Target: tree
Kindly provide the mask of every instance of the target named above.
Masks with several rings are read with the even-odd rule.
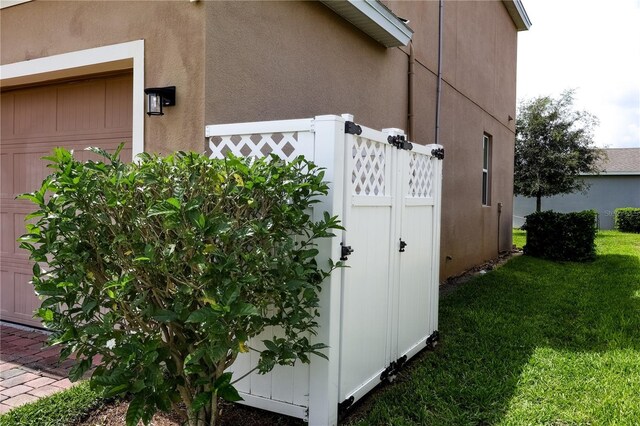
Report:
[[[599,122],[596,117],[585,111],[578,111],[573,108],[574,90],[564,91],[557,100],[548,96],[544,96],[522,101],[519,106],[516,127],[514,180],[514,194],[536,198],[536,212],[541,210],[541,197],[583,191],[588,188],[584,180],[579,178],[580,174],[599,173],[601,161],[605,156],[604,151],[594,146],[593,131]]]
[[[136,163],[127,164],[101,150],[92,149],[107,161],[79,163],[68,151],[58,148],[49,159],[53,172],[37,191],[21,196],[34,202],[39,209],[28,217],[38,221],[29,225],[21,243],[35,261],[33,285],[43,301],[37,314],[53,332],[52,343],[62,345],[62,358],[74,355],[78,361],[69,374],[74,382],[90,370],[94,360],[101,359],[91,376],[91,385],[105,389],[105,397],[127,393],[133,395],[126,417],[127,426],[149,421],[155,411],[186,406],[185,419],[190,426],[216,425],[218,396],[231,401],[240,399],[228,370],[240,352],[260,352],[257,370],[265,374],[277,364],[291,365],[298,360],[309,363],[309,353],[323,357],[324,344],[311,342],[309,336],[316,333],[320,284],[336,266],[328,258],[317,264],[316,239],[332,237],[331,229],[340,228],[336,217],[325,216],[315,223],[310,216],[311,205],[329,190],[321,169],[300,157],[287,165],[275,157],[255,160],[232,157],[217,161],[198,154],[179,153],[164,158],[144,153]],[[267,336],[261,352],[251,347],[249,341],[269,326],[282,331],[275,337]]]

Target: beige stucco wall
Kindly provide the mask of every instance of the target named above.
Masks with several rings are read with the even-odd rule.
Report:
[[[466,269],[496,256],[499,250],[508,250],[511,245],[511,228],[513,172],[513,156],[515,133],[515,118],[516,91],[517,31],[502,1],[446,1],[444,6],[443,63],[443,82],[440,141],[445,147],[443,192],[441,256],[441,277],[453,276]],[[424,73],[435,73],[437,69],[438,2],[426,2],[420,13],[414,2],[397,1],[389,4],[398,15],[411,20],[412,29],[416,30],[414,37],[416,57]],[[490,206],[481,206],[482,138],[484,132],[492,136],[491,187]],[[502,203],[502,211],[498,213],[498,203]],[[424,98],[422,102],[433,102]]]
[[[179,149],[201,151],[204,125],[204,22],[203,4],[184,1],[51,1],[38,0],[0,10],[0,64],[7,64],[102,46],[143,39],[145,43],[145,87],[177,85],[177,106],[165,109],[165,117],[145,117],[145,150],[168,153]]]
[[[357,122],[374,128],[407,127],[408,47],[386,49],[320,3],[299,1],[268,2],[170,1],[91,2],[38,0],[0,11],[0,62],[6,64],[60,53],[140,39],[145,39],[145,86],[177,85],[177,106],[167,109],[164,117],[145,117],[145,150],[167,152],[183,149],[203,151],[205,147],[203,133],[205,124],[309,117],[322,114],[353,113]],[[501,0],[485,1],[446,1],[444,10],[443,77],[440,142],[445,146],[441,265],[441,278],[458,274],[465,269],[496,256],[499,249],[509,249],[511,238],[513,153],[515,105],[516,53],[517,31]],[[438,1],[391,1],[385,2],[397,15],[410,20],[416,61],[414,87],[415,143],[434,143],[438,26]],[[493,136],[491,207],[481,207],[482,136],[485,132]],[[503,203],[498,244],[498,203]]]
[[[342,19],[321,3],[313,2],[206,2],[206,90],[207,94],[205,114],[208,124],[242,121],[300,118],[323,114],[353,113],[360,124],[378,127],[406,127],[406,86],[407,64],[406,57],[399,49],[386,49]]]
[[[205,119],[208,124],[245,121],[298,118],[324,114],[353,113],[358,123],[377,128],[392,127],[407,128],[408,48],[384,48],[321,4],[312,2],[207,2],[206,7],[206,88]],[[445,278],[498,255],[498,202],[504,203],[501,215],[500,250],[509,249],[511,242],[511,229],[514,123],[508,116],[515,117],[516,28],[501,1],[446,1],[445,8],[441,141],[445,147],[441,276]],[[438,1],[385,1],[397,15],[410,20],[416,60],[414,86],[415,142],[434,143],[438,30]],[[493,137],[491,207],[481,207],[482,139],[484,131]]]

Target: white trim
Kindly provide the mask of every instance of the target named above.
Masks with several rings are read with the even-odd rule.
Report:
[[[378,0],[320,0],[327,6],[342,17],[386,47],[391,47],[406,46],[410,41],[413,33],[412,29],[408,27],[406,23],[395,15]]]
[[[237,403],[282,414],[301,419],[305,422],[307,419],[307,407],[297,405],[257,396],[243,392],[239,392],[239,394],[243,399]]]
[[[3,65],[0,65],[0,86],[4,87],[13,83],[48,81],[62,72],[67,76],[80,76],[87,73],[91,66],[103,64],[116,64],[120,69],[133,68],[133,108],[132,151],[133,158],[144,151],[144,40],[137,40],[128,42],[66,53],[30,60]]]
[[[2,9],[18,5],[24,3],[32,1],[33,0],[0,0],[0,9]]]
[[[502,0],[509,13],[518,31],[524,31],[529,30],[532,24],[528,15],[521,0]]]

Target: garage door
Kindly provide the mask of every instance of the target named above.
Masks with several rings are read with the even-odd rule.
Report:
[[[50,154],[53,148],[61,146],[77,151],[76,157],[85,160],[94,155],[83,151],[86,146],[98,146],[112,151],[122,142],[127,142],[121,158],[131,159],[132,115],[132,78],[130,74],[90,78],[81,80],[6,91],[1,93],[0,128],[0,204],[0,319],[39,327],[39,321],[33,319],[33,311],[39,307],[39,302],[30,283],[32,266],[25,251],[18,248],[17,238],[25,232],[24,216],[34,210],[34,205],[27,201],[14,199],[17,195],[35,190],[47,175],[46,162],[40,158]]]

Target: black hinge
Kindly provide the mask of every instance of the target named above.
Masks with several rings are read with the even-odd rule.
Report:
[[[354,402],[354,396],[351,396],[342,402],[338,403],[338,415],[341,417],[348,409]]]
[[[350,121],[346,121],[345,124],[345,133],[357,135],[359,135],[362,133],[362,129],[361,126],[360,126],[355,123]]]
[[[407,245],[407,243],[401,239],[400,238],[399,251],[400,252],[405,252],[405,249]]]
[[[426,345],[428,350],[433,350],[437,344],[439,340],[439,332],[440,331],[436,330],[426,339]]]
[[[397,135],[393,136],[388,136],[388,142],[392,145],[396,147],[398,149],[408,150],[412,150],[413,146],[413,144],[407,141],[405,135]]]
[[[381,373],[380,380],[382,381],[389,380],[391,383],[394,379],[398,372],[407,361],[407,356],[405,355],[395,361],[391,362],[389,366]]]
[[[436,148],[438,149],[433,149],[431,153],[433,154],[431,155],[439,159],[444,159],[444,148]]]
[[[341,247],[341,255],[340,259],[341,261],[345,261],[348,260],[348,256],[354,252],[354,251],[351,246],[346,246],[342,243],[340,243]]]

